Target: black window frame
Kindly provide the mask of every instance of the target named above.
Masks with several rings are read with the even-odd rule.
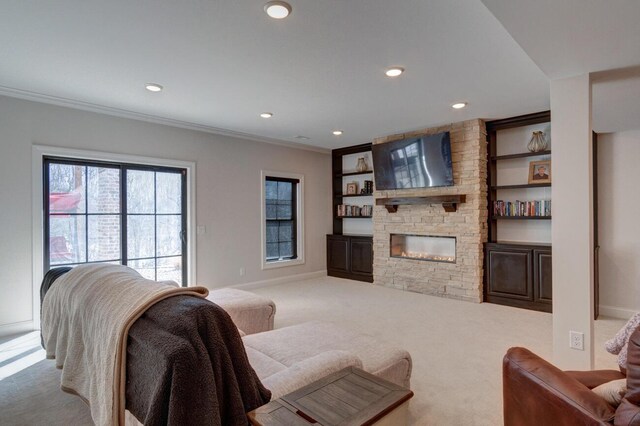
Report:
[[[282,257],[270,259],[266,256],[268,251],[266,246],[268,243],[265,234],[264,251],[265,255],[264,262],[267,264],[278,262],[284,262],[298,259],[298,195],[300,180],[301,179],[272,176],[266,175],[263,184],[266,188],[266,182],[284,182],[292,184],[291,197],[291,219],[268,219],[266,213],[265,214],[265,233],[268,233],[268,222],[292,222],[292,234],[291,238],[292,250],[292,256]],[[265,213],[267,203],[266,190],[265,191],[265,197],[263,201],[265,203]],[[281,242],[278,235],[278,246]]]
[[[105,263],[118,261],[123,265],[127,265],[129,260],[141,260],[154,259],[156,263],[155,273],[157,279],[157,259],[179,257],[174,255],[166,256],[157,256],[157,248],[153,257],[129,259],[127,251],[127,216],[139,215],[127,213],[127,171],[148,171],[181,174],[181,233],[180,231],[182,258],[182,287],[188,287],[188,243],[187,220],[187,169],[178,167],[148,165],[131,163],[50,156],[43,156],[43,262],[44,274],[53,268],[72,265]],[[119,205],[120,211],[117,215],[120,219],[120,241],[121,259],[90,261],[86,252],[85,255],[85,262],[77,262],[65,264],[50,265],[50,192],[49,167],[51,163],[75,166],[109,168],[118,169],[120,173],[120,196]],[[155,206],[158,200],[154,196],[154,213],[145,215],[154,215],[154,225],[158,216],[168,216],[177,214],[157,213]],[[95,213],[88,213],[85,207],[85,212],[71,215],[85,216],[100,215]],[[157,243],[157,226],[154,226],[154,238]],[[85,191],[88,191],[88,182],[85,176]],[[88,219],[84,225],[88,227]],[[156,176],[154,174],[154,189]],[[88,232],[84,238],[88,239]]]

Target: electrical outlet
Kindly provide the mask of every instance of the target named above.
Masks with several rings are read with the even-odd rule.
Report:
[[[241,267],[239,271],[240,275],[240,276],[244,276],[245,274],[245,268],[243,267]]]
[[[584,333],[574,331],[570,331],[570,347],[571,349],[580,350],[584,350]]]

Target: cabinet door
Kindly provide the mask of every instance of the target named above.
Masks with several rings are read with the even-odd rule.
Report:
[[[535,301],[541,303],[552,304],[552,262],[551,251],[549,250],[534,249],[534,292]]]
[[[349,238],[341,236],[329,235],[327,238],[327,269],[335,271],[345,272],[345,273],[349,271],[349,261],[348,257],[349,253]]]
[[[506,298],[533,301],[532,256],[532,250],[528,249],[512,248],[504,248],[493,248],[488,250],[487,264],[488,284],[487,294],[491,296],[506,297]]]
[[[353,274],[372,275],[373,271],[373,244],[372,239],[366,239],[352,238],[350,246],[351,258],[351,271]]]

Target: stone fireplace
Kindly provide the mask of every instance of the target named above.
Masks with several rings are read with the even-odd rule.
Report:
[[[486,132],[483,120],[470,120],[464,122],[376,139],[373,143],[384,143],[399,139],[450,131],[454,186],[435,188],[375,191],[374,199],[452,196],[457,195],[464,196],[464,202],[460,202],[455,209],[446,211],[441,204],[399,204],[396,210],[387,210],[384,205],[376,205],[373,212],[374,232],[374,284],[410,291],[477,302],[482,302],[483,264],[483,244],[487,241]]]
[[[390,236],[390,257],[395,258],[401,258],[426,261],[456,263],[456,237],[438,236],[418,235],[396,234],[392,233]]]

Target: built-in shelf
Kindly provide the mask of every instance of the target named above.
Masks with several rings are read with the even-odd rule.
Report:
[[[338,173],[334,175],[337,177],[351,176],[364,175],[371,174],[374,172],[371,170],[367,171],[361,172],[354,172]]]
[[[335,194],[335,197],[339,198],[352,197],[370,197],[374,195],[371,193],[368,194]]]
[[[526,184],[510,185],[506,185],[492,186],[491,188],[494,190],[515,189],[534,188],[548,187],[551,187],[551,183],[540,183],[536,184]]]
[[[494,220],[503,220],[501,219],[510,220],[551,220],[552,216],[492,216],[491,219]]]
[[[549,155],[551,154],[551,150],[545,150],[547,151],[521,153],[505,155],[493,156],[492,155],[491,160],[504,160],[522,158],[537,156]]]
[[[455,212],[457,209],[457,204],[466,202],[466,195],[439,195],[437,196],[411,197],[385,198],[380,198],[376,200],[376,205],[384,205],[389,213],[393,213],[397,212],[398,206],[403,205],[432,204],[441,204],[446,212]]]
[[[335,219],[370,219],[373,217],[371,216],[335,216]]]

